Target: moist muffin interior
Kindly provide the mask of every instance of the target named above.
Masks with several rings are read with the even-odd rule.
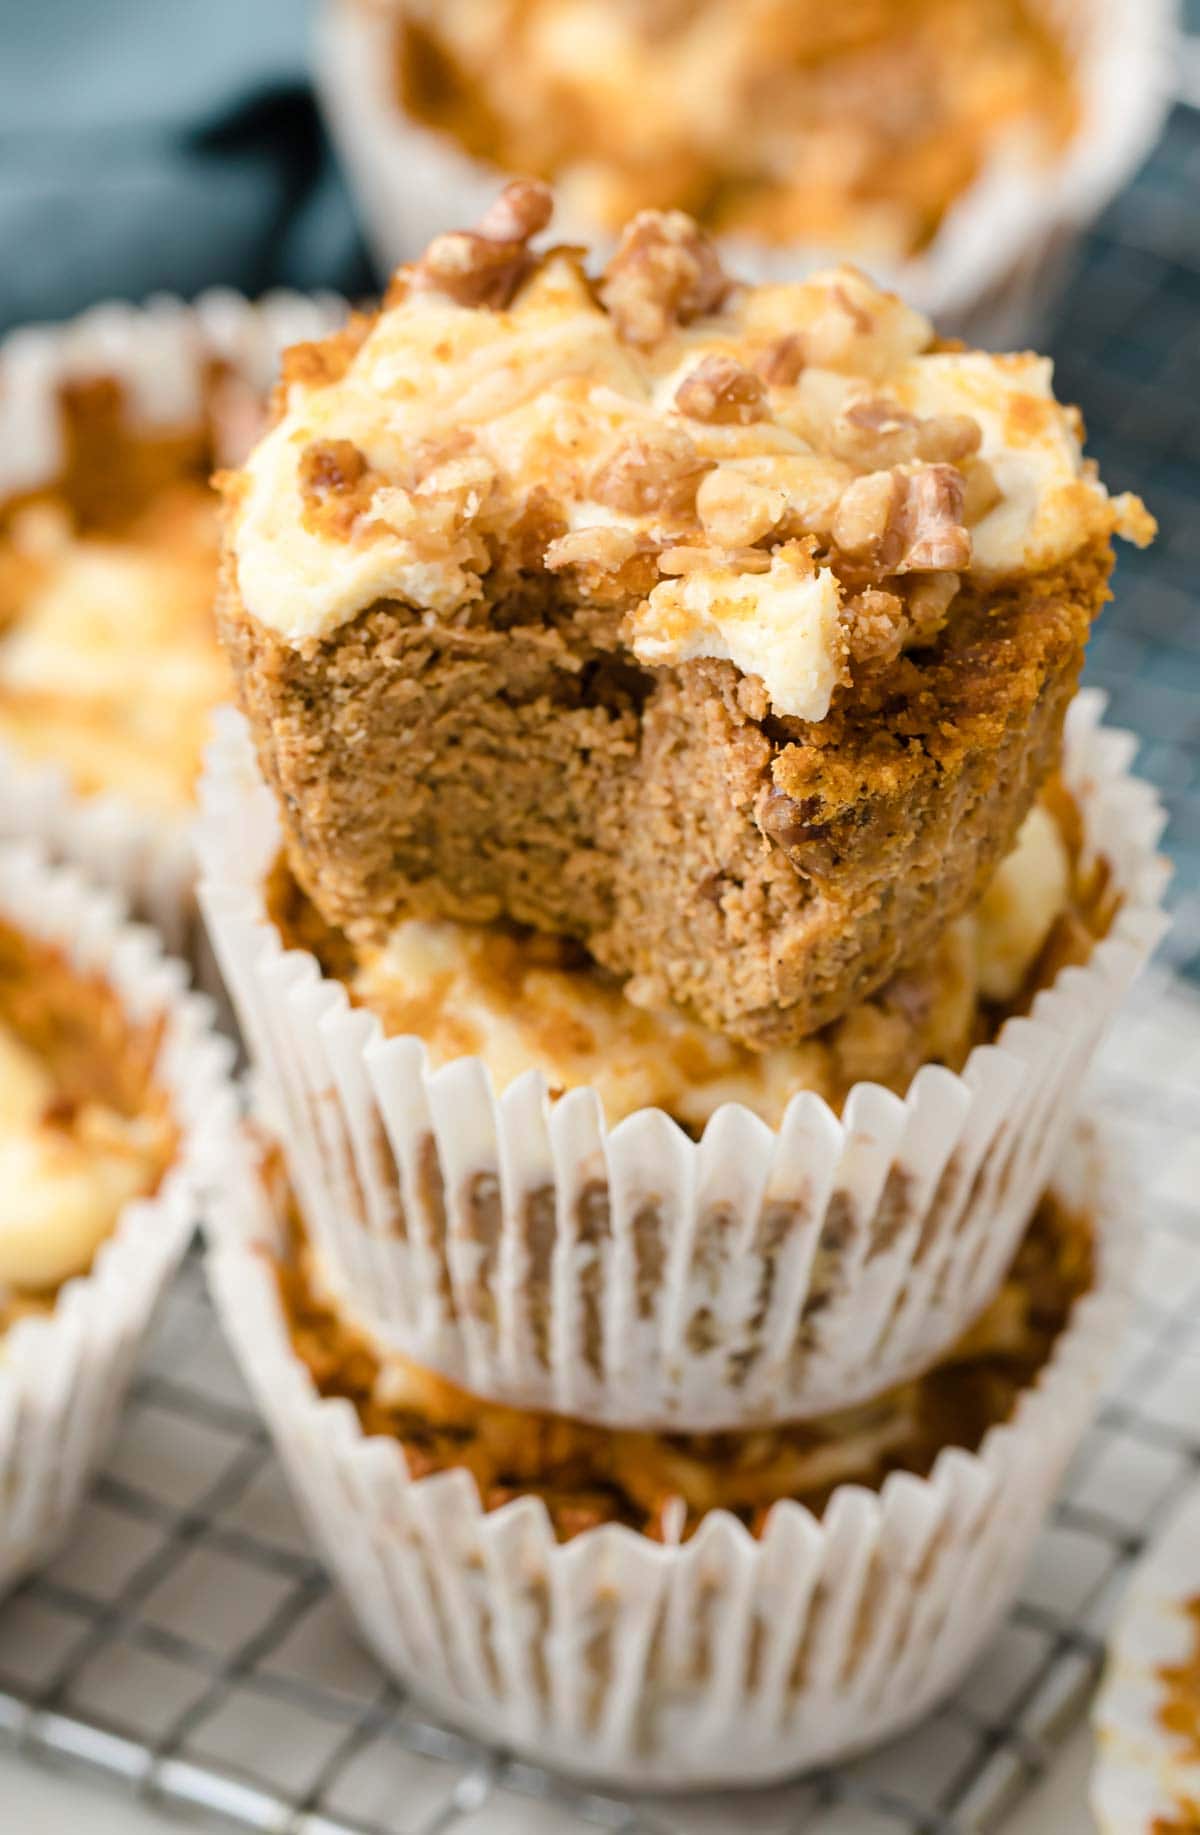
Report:
[[[6,1174],[0,1187],[0,1329],[28,1311],[48,1311],[63,1280],[86,1272],[95,1250],[115,1226],[125,1202],[154,1194],[173,1157],[177,1136],[169,1102],[154,1074],[163,1035],[160,1021],[135,1022],[103,976],[79,972],[60,950],[0,918],[0,1077],[5,1095],[0,1111],[0,1162]]]
[[[1027,1010],[1036,994],[1070,964],[1084,962],[1110,925],[1117,905],[1105,864],[1084,858],[1077,808],[1060,782],[1049,784],[1022,831],[1021,845],[1005,863],[974,912],[944,933],[929,957],[802,1044],[757,1053],[679,1013],[652,1013],[628,1003],[617,979],[589,960],[576,944],[502,926],[477,927],[415,920],[402,924],[382,949],[359,956],[344,936],[325,925],[280,858],[269,881],[266,905],[286,947],[313,952],[325,973],[344,981],[353,1001],[377,1013],[388,1036],[415,1035],[425,1040],[434,1068],[462,1055],[480,1056],[489,1067],[498,1091],[529,1068],[543,1071],[553,1096],[585,1084],[597,1089],[610,1126],[640,1107],[661,1107],[694,1136],[723,1102],[739,1101],[776,1127],[792,1095],[810,1089],[839,1111],[855,1082],[876,1081],[903,1095],[922,1064],[939,1063],[959,1071],[973,1046],[994,1038],[1008,1016]]]
[[[550,205],[535,185],[513,185],[477,230],[443,237],[394,281],[381,317],[290,355],[276,425],[227,487],[230,529],[219,604],[223,632],[266,777],[278,793],[291,867],[325,919],[361,945],[378,945],[404,916],[512,923],[580,941],[641,1006],[691,1010],[713,1029],[760,1047],[802,1040],[931,950],[940,932],[977,899],[1057,757],[1091,621],[1107,597],[1113,531],[1145,541],[1154,527],[1135,499],[1110,499],[1081,454],[1079,417],[1054,401],[1047,364],[1028,353],[996,359],[939,345],[928,322],[848,269],[790,286],[738,287],[693,223],[677,215],[636,218],[602,276],[589,277],[574,250],[528,251]]]
[[[514,1410],[477,1399],[391,1353],[382,1355],[366,1334],[339,1313],[318,1291],[298,1212],[292,1205],[290,1250],[277,1261],[277,1276],[294,1348],[322,1395],[350,1400],[365,1431],[398,1441],[413,1479],[460,1467],[473,1474],[488,1510],[526,1494],[542,1497],[561,1540],[604,1523],[621,1523],[661,1540],[690,1535],[711,1508],[729,1509],[757,1533],[773,1503],[792,1497],[820,1515],[836,1485],[854,1482],[877,1490],[893,1470],[927,1475],[943,1447],[977,1448],[990,1427],[1009,1418],[1022,1393],[1035,1383],[1094,1274],[1090,1223],[1047,1197],[1038,1209],[1001,1290],[984,1316],[936,1368],[862,1406],[801,1424],[692,1436],[605,1429],[550,1415]]]
[[[557,184],[571,212],[615,231],[637,209],[680,207],[714,231],[904,256],[926,245],[954,201],[975,181],[1002,139],[1016,137],[1025,157],[1049,162],[1068,144],[1078,122],[1078,101],[1069,58],[1042,8],[1021,0],[850,0],[835,7],[804,0],[458,0],[393,0],[396,94],[406,113],[502,171],[532,173]]]

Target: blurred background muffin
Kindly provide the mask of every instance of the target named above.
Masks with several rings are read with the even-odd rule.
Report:
[[[905,257],[928,244],[948,210],[1008,139],[1046,163],[1061,153],[1080,124],[1080,94],[1066,38],[1035,0],[855,0],[836,8],[811,0],[474,0],[395,0],[394,74],[404,110],[500,170],[527,172],[555,183],[564,210],[616,232],[640,208],[683,208],[713,233],[747,233],[769,244],[816,242],[870,256]]]
[[[1048,301],[1083,225],[1130,176],[1160,129],[1169,89],[1171,0],[1093,5],[1086,0],[861,0],[833,9],[809,0],[653,0],[328,0],[322,10],[317,79],[379,260],[389,265],[413,256],[445,221],[472,221],[501,175],[536,175],[556,185],[565,234],[595,245],[642,208],[682,208],[737,251],[733,258],[748,276],[791,276],[836,257],[856,259],[977,342],[1016,343],[1018,322]]]

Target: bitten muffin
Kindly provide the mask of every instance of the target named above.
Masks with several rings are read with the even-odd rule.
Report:
[[[848,268],[800,284],[738,287],[690,218],[643,213],[595,281],[574,250],[529,251],[552,208],[543,187],[512,185],[475,231],[444,236],[394,281],[380,317],[290,355],[275,425],[227,487],[229,522],[219,617],[266,775],[279,794],[292,868],[324,917],[360,947],[381,943],[402,916],[508,921],[579,940],[638,1005],[685,1008],[707,1025],[759,1048],[803,1039],[930,950],[939,932],[977,898],[1053,765],[1091,621],[1106,598],[1114,531],[1146,541],[1154,526],[1136,498],[1110,499],[1082,454],[1080,417],[1054,400],[1049,363],[1030,354],[998,357],[938,345],[928,321]]]
[[[392,0],[396,100],[407,115],[499,172],[527,172],[555,182],[572,217],[615,230],[639,208],[683,207],[713,232],[784,244],[799,241],[894,258],[915,253],[931,240],[946,213],[1000,151],[1046,165],[1069,145],[1080,114],[1067,37],[1055,29],[1051,9],[1022,0],[856,0],[833,7],[808,0],[447,0]]]
[[[5,918],[0,922],[0,1331],[28,1313],[49,1311],[63,1282],[86,1273],[100,1244],[112,1233],[127,1203],[154,1194],[175,1154],[178,1132],[167,1095],[156,1079],[155,1066],[162,1041],[162,1024],[134,1021],[103,976],[78,972],[55,945],[27,935]]]
[[[677,1012],[650,1013],[625,1000],[618,981],[581,957],[578,947],[533,932],[439,920],[403,919],[383,946],[356,957],[344,936],[326,928],[282,861],[272,881],[270,904],[284,943],[313,952],[326,972],[344,981],[354,1002],[378,1014],[387,1035],[422,1038],[434,1067],[471,1054],[486,1064],[498,1093],[531,1068],[542,1071],[554,1096],[585,1085],[596,1089],[610,1127],[638,1109],[656,1106],[697,1137],[722,1103],[740,1102],[773,1128],[780,1125],[789,1102],[799,1091],[811,1091],[840,1112],[853,1085],[870,1081],[904,1094],[922,1065],[935,1062],[960,1071],[973,1046],[994,1039],[1007,1016],[1027,1010],[1037,992],[1069,964],[1085,962],[1112,919],[1115,902],[1103,863],[1082,864],[1076,810],[1057,784],[1033,810],[977,906],[942,933],[929,957],[892,978],[883,988],[804,1041],[759,1053]]]

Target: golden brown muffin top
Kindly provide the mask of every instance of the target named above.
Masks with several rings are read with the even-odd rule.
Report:
[[[951,618],[961,582],[979,587],[1043,574],[1119,531],[1145,541],[1154,526],[1136,499],[1110,499],[1082,453],[1079,415],[1055,400],[1049,361],[1029,353],[998,357],[938,346],[929,321],[849,268],[789,285],[738,286],[694,221],[677,213],[642,213],[601,275],[590,278],[576,250],[530,251],[552,208],[545,187],[521,181],[509,187],[474,230],[438,237],[419,262],[398,272],[381,314],[337,339],[290,353],[277,422],[229,485],[236,584],[249,615],[300,647],[312,647],[379,600],[398,600],[430,619],[470,624],[520,582],[553,580],[556,592],[621,608],[623,641],[647,665],[722,657],[762,684],[766,712],[819,722],[857,664],[885,665],[907,648],[929,644]]]

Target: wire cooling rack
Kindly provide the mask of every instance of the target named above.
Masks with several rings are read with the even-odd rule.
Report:
[[[223,1345],[194,1256],[170,1295],[137,1379],[117,1444],[65,1553],[0,1609],[0,1731],[43,1758],[116,1773],[143,1795],[277,1835],[468,1835],[576,1835],[595,1826],[640,1835],[748,1830],[754,1835],[947,1835],[992,1828],[1047,1765],[1094,1681],[1110,1612],[1139,1550],[1200,1469],[1200,992],[1157,970],[1115,1036],[1102,1069],[1109,1106],[1132,1135],[1149,1248],[1127,1347],[1101,1414],[1075,1462],[1015,1608],[994,1644],[953,1700],[913,1733],[858,1762],[791,1786],[734,1797],[631,1799],[582,1791],[449,1732],[385,1678],[355,1642],[293,1513],[278,1464]]]
[[[1107,1095],[1135,1138],[1149,1247],[1126,1351],[1099,1419],[1075,1462],[1015,1608],[994,1645],[951,1702],[913,1733],[849,1767],[764,1793],[697,1799],[626,1799],[583,1792],[450,1733],[387,1680],[351,1637],[290,1506],[280,1469],[220,1339],[194,1257],[168,1298],[114,1450],[64,1554],[0,1608],[0,1733],[47,1760],[116,1775],[141,1794],[234,1825],[289,1835],[433,1835],[474,1828],[489,1835],[571,1835],[597,1826],[635,1835],[703,1835],[735,1828],[749,1835],[958,1835],[993,1828],[1049,1762],[1093,1682],[1111,1609],[1141,1548],[1200,1469],[1200,991],[1165,971],[1144,985],[1106,1056]],[[1184,977],[1200,981],[1200,285],[1200,117],[1179,109],[1152,163],[1089,240],[1087,258],[1049,335],[1062,393],[1085,404],[1093,448],[1113,485],[1141,490],[1160,517],[1163,535],[1151,555],[1122,558],[1116,600],[1094,640],[1088,678],[1110,692],[1113,718],[1142,734],[1141,769],[1159,785],[1172,817],[1167,842],[1177,861],[1176,920],[1167,960]]]

